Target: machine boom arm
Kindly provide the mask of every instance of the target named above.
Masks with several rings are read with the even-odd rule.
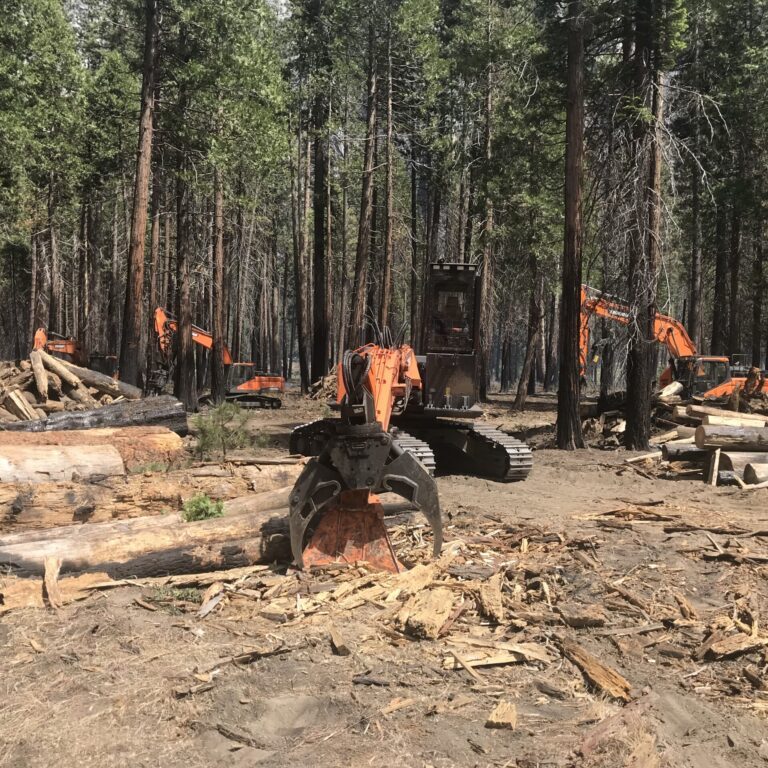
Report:
[[[163,308],[158,307],[155,311],[154,318],[154,326],[158,339],[158,345],[165,356],[173,354],[173,336],[178,330],[178,322],[169,316]],[[208,349],[213,349],[213,339],[211,333],[197,326],[192,325],[192,341]],[[232,365],[233,361],[229,350],[225,344],[223,351],[224,365]]]
[[[627,326],[631,320],[631,311],[629,306],[596,291],[582,284],[581,291],[580,354],[580,361],[582,376],[586,373],[587,360],[590,338],[589,321],[592,315],[605,318]],[[655,340],[666,345],[671,357],[676,358],[697,355],[697,349],[681,322],[669,316],[658,313],[654,316],[653,329]]]

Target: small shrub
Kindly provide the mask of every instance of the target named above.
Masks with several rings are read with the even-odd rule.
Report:
[[[224,402],[213,408],[206,414],[198,416],[194,420],[194,424],[198,432],[197,450],[201,458],[210,455],[215,452],[220,452],[224,460],[228,450],[248,447],[251,443],[251,438],[245,427],[248,417],[247,412],[234,402]]]
[[[184,502],[182,516],[186,522],[190,522],[210,519],[220,517],[224,515],[223,502],[220,500],[213,500],[205,494],[200,494],[191,498]]]

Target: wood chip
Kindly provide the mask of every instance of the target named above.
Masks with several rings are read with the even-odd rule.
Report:
[[[333,652],[338,656],[349,656],[351,652],[339,630],[332,624],[329,628],[330,641]]]
[[[152,612],[157,611],[157,606],[150,603],[140,598],[136,597],[133,601],[135,604],[144,609]]]
[[[562,649],[565,656],[580,669],[590,682],[598,688],[613,697],[627,702],[631,700],[629,693],[632,686],[624,677],[580,646],[571,640],[563,640]]]
[[[486,582],[482,584],[479,591],[480,607],[481,612],[490,620],[500,624],[504,622],[504,610],[502,596],[502,591],[503,573],[499,572],[493,576]]]
[[[606,622],[606,617],[602,607],[596,604],[568,603],[557,605],[557,610],[566,625],[575,628],[603,627]]]
[[[484,726],[490,728],[514,730],[517,724],[517,712],[515,704],[502,700],[500,700],[489,716]]]
[[[182,699],[193,695],[211,690],[214,686],[213,682],[206,683],[202,683],[188,687],[182,687],[174,689],[173,694],[176,699]]]
[[[736,656],[758,650],[768,644],[768,638],[763,638],[740,633],[716,641],[710,644],[706,651],[705,656],[709,658],[721,659]]]
[[[58,580],[59,573],[62,563],[62,559],[55,557],[46,557],[44,561],[44,580],[45,592],[49,605],[53,608],[57,609],[63,606],[64,600],[59,587]]]
[[[450,589],[442,588],[436,588],[425,592],[421,592],[410,599],[403,607],[397,616],[396,623],[402,630],[417,638],[436,639],[441,629],[451,614],[453,607],[453,594]]]
[[[380,714],[385,716],[397,711],[411,706],[416,703],[416,700],[411,698],[403,698],[399,697],[394,699],[386,706],[380,710]]]

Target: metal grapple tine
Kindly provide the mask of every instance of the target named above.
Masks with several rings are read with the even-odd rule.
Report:
[[[394,492],[416,505],[425,516],[433,531],[434,540],[433,549],[433,556],[437,556],[440,552],[442,545],[442,519],[437,488],[434,478],[430,476],[424,466],[410,453],[403,452],[387,465],[381,483],[384,490]]]
[[[289,502],[289,526],[292,554],[298,567],[303,569],[303,542],[306,529],[316,514],[341,492],[343,483],[340,476],[336,470],[316,458],[311,458],[294,485]]]

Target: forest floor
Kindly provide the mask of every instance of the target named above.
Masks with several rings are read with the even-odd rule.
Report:
[[[759,531],[768,528],[767,497],[687,479],[672,481],[642,475],[624,463],[628,453],[591,450],[565,453],[543,448],[534,453],[534,470],[524,483],[504,484],[463,476],[439,477],[438,484],[447,527],[444,553],[429,584],[450,591],[451,615],[436,640],[416,640],[399,625],[397,594],[379,576],[361,571],[310,578],[281,570],[255,570],[251,589],[235,590],[204,618],[197,617],[203,591],[121,586],[56,611],[18,610],[0,618],[0,767],[203,766],[542,766],[711,768],[768,766],[766,643],[760,621],[768,607]],[[323,413],[324,405],[288,397],[283,410],[256,412],[252,426],[270,437],[266,450],[284,456],[291,427]],[[524,431],[534,444],[544,444],[554,422],[554,400],[539,396],[526,414],[511,414],[506,400],[498,399],[488,415],[492,423]],[[427,563],[429,532],[413,516],[390,530],[397,553],[406,564]],[[493,572],[505,573],[503,621],[485,619],[476,599]],[[618,700],[596,687],[581,672],[598,660],[618,674]],[[487,728],[487,717],[502,699],[517,706],[515,729]],[[476,659],[477,651],[515,661],[465,670],[456,661]],[[332,628],[349,650],[335,649],[329,639]]]

